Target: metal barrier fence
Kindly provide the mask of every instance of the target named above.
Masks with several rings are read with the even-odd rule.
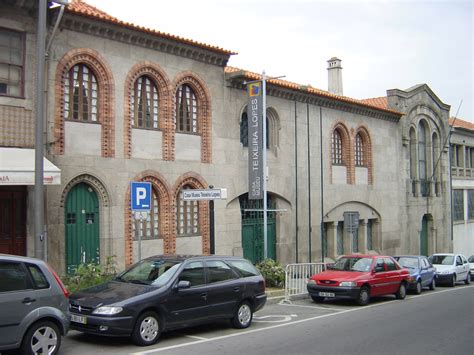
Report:
[[[326,270],[326,263],[300,263],[298,264],[287,264],[285,271],[285,299],[282,301],[286,303],[291,303],[291,297],[293,296],[307,294],[307,282],[309,278],[313,275]]]

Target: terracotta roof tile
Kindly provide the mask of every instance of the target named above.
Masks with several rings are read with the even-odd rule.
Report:
[[[403,116],[403,113],[388,109],[388,104],[383,105],[384,98],[379,98],[378,102],[370,102],[371,99],[365,100],[359,100],[344,96],[337,95],[320,89],[314,88],[309,85],[303,85],[279,79],[269,79],[267,82],[284,88],[296,90],[307,93],[334,99],[344,102],[384,111],[388,113],[395,114],[399,116]],[[225,72],[230,74],[240,72],[249,80],[260,80],[263,75],[228,66],[225,68]],[[384,99],[387,103],[387,98]]]
[[[371,105],[379,107],[384,109],[388,109],[388,98],[386,97],[375,97],[377,98],[372,98],[360,100],[362,102]]]
[[[173,35],[148,28],[136,25],[132,23],[120,20],[93,6],[81,0],[73,0],[66,8],[67,12],[99,20],[113,24],[129,28],[138,31],[146,33],[164,38],[199,47],[216,52],[229,55],[238,54],[235,52],[226,50],[219,47],[210,45]]]
[[[449,124],[450,126],[454,126],[456,128],[460,128],[468,130],[474,131],[474,123],[463,120],[459,118],[451,117],[449,120]]]

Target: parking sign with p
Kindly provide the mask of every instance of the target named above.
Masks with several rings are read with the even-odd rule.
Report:
[[[147,182],[131,182],[131,207],[132,211],[149,211],[151,206],[151,183]]]

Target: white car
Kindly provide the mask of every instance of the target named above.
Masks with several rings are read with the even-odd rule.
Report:
[[[433,265],[436,269],[437,284],[443,283],[447,283],[449,286],[454,287],[456,282],[461,281],[465,281],[465,284],[470,284],[470,267],[467,259],[464,255],[460,254],[446,253],[438,253],[430,256],[429,259]]]
[[[468,259],[468,260],[470,267],[470,274],[471,282],[474,278],[474,255],[471,255]]]

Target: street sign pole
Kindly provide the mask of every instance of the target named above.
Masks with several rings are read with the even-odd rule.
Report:
[[[134,213],[134,219],[140,221],[139,225],[138,236],[138,260],[141,261],[141,244],[143,233],[143,222],[147,220],[151,207],[152,190],[150,182],[131,182],[130,187],[130,193],[131,209]]]
[[[267,177],[268,179],[267,170],[267,145],[266,132],[267,128],[266,121],[266,74],[263,70],[262,77],[262,90],[263,100],[262,109],[263,113],[262,118],[262,125],[263,129],[262,138],[262,149],[263,171],[263,211],[264,216],[263,220],[264,226],[264,260],[268,258],[267,232]]]

